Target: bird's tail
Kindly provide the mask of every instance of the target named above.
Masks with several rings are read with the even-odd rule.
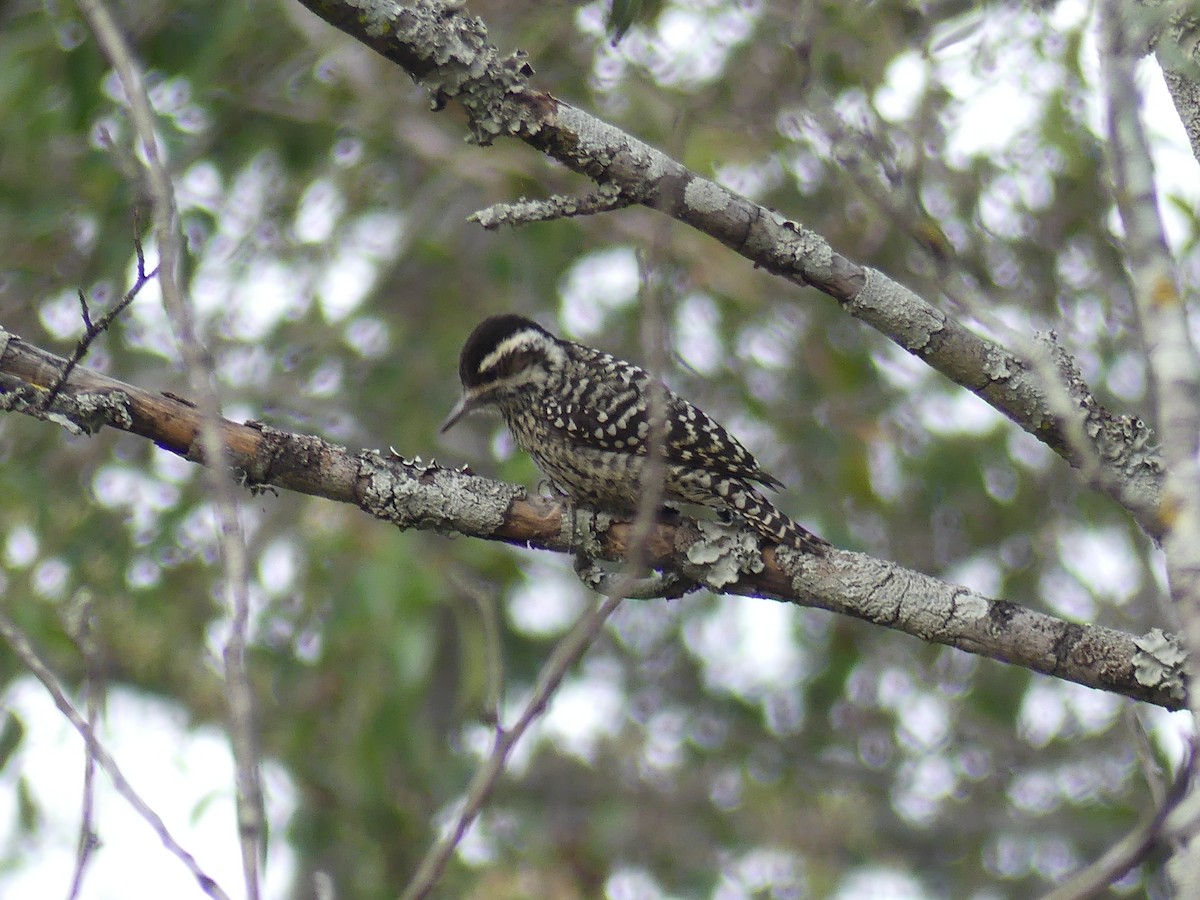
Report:
[[[778,510],[760,491],[747,487],[728,498],[731,508],[755,530],[774,543],[785,544],[812,555],[824,555],[831,544],[815,535]]]

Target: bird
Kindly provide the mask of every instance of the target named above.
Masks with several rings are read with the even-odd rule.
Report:
[[[645,369],[602,351],[558,337],[528,317],[509,313],[486,317],[467,337],[458,360],[462,394],[439,429],[444,433],[470,413],[481,410],[499,412],[517,445],[530,455],[555,488],[577,505],[632,518],[647,488],[643,481],[649,462],[652,392],[660,389],[665,411],[662,500],[701,505],[733,516],[771,543],[788,545],[812,555],[823,555],[830,545],[780,512],[756,485],[778,491],[783,483],[763,470],[753,455],[717,421],[652,377]]]

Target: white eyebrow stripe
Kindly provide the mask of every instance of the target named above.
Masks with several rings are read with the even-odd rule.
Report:
[[[482,359],[479,365],[479,372],[483,372],[493,367],[505,356],[520,349],[531,346],[544,340],[544,336],[534,330],[528,329],[511,335],[499,343],[494,350]]]

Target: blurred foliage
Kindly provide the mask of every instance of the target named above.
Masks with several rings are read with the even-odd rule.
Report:
[[[440,440],[435,428],[455,398],[457,349],[473,323],[493,311],[518,310],[579,339],[640,360],[637,256],[641,247],[663,286],[673,385],[732,426],[790,488],[780,502],[829,539],[1041,610],[1136,631],[1163,624],[1145,539],[1033,439],[842,312],[825,296],[774,279],[705,237],[642,209],[488,234],[465,220],[475,209],[523,195],[588,189],[581,180],[514,141],[473,148],[454,109],[436,115],[408,77],[295,5],[127,0],[113,6],[146,70],[176,180],[190,254],[191,290],[209,335],[228,413],[361,446],[437,458],[532,486],[540,477],[491,422],[477,421]],[[1108,847],[1151,803],[1122,701],[824,613],[746,599],[702,597],[625,605],[563,694],[443,882],[444,896],[868,896],[898,882],[900,895],[1018,897],[1034,894]],[[1145,416],[1144,378],[1089,108],[1085,13],[1008,5],[681,0],[652,5],[614,47],[606,4],[471,1],[501,48],[528,50],[538,84],[824,234],[842,254],[887,273],[1010,344],[1052,325],[1113,409]],[[314,872],[329,872],[341,898],[396,896],[471,776],[484,730],[486,608],[498,609],[506,713],[514,709],[585,596],[562,559],[433,534],[395,532],[355,511],[312,498],[269,494],[242,498],[256,574],[253,656],[264,750],[295,779],[300,805],[285,836],[299,854],[294,896],[311,897]],[[222,689],[211,662],[216,623],[212,520],[197,470],[128,435],[69,438],[40,422],[0,416],[0,584],[4,604],[67,680],[83,676],[83,657],[62,617],[81,589],[92,595],[107,680],[171,698],[197,723],[223,719]],[[70,4],[0,4],[0,322],[29,341],[66,354],[81,330],[76,289],[100,311],[128,287],[137,231],[152,251],[147,205],[116,80]],[[186,391],[155,291],[147,289],[86,363],[146,388]],[[989,84],[1019,99],[1010,123],[986,122]],[[0,730],[0,759],[9,760],[22,723],[9,717]],[[1121,883],[1124,894],[1157,891],[1151,867]],[[1184,246],[1196,246],[1193,206],[1174,199],[1186,215]],[[0,650],[6,684],[21,670]]]

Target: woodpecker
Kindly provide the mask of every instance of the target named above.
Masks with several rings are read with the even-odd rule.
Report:
[[[626,516],[635,516],[644,493],[651,425],[651,397],[656,381],[642,368],[604,352],[558,338],[532,320],[512,313],[485,318],[469,335],[460,354],[459,375],[464,391],[440,429],[445,432],[473,410],[490,409],[500,413],[518,446],[530,454],[551,482],[576,504]],[[659,383],[665,414],[663,500],[695,504],[728,512],[774,544],[786,544],[814,555],[822,555],[830,545],[780,512],[755,485],[778,490],[783,484],[765,471],[737,439],[704,412]]]

